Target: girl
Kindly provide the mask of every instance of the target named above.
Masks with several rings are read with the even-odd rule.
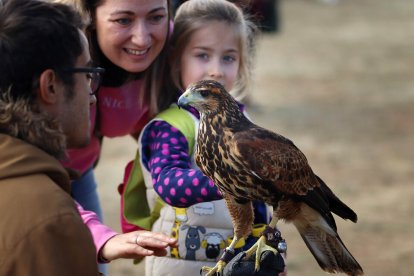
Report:
[[[198,275],[202,266],[214,266],[233,235],[232,222],[224,202],[216,187],[194,164],[193,155],[199,115],[194,109],[179,110],[174,104],[145,126],[139,139],[139,150],[134,163],[127,167],[128,177],[124,191],[123,226],[124,231],[134,230],[134,225],[160,232],[169,233],[178,239],[178,248],[172,249],[166,258],[147,257],[145,263],[146,275]],[[254,29],[237,6],[224,0],[191,0],[181,5],[176,14],[173,33],[171,38],[170,77],[171,86],[167,92],[173,95],[195,81],[206,79],[212,79],[218,81],[235,96],[242,96],[249,87],[252,51],[252,36]],[[258,203],[255,206],[255,226],[253,236],[258,237],[269,217],[266,206]],[[238,246],[240,250],[252,244],[250,240],[240,242]],[[142,204],[147,202],[149,209]],[[147,211],[148,217],[142,216]]]

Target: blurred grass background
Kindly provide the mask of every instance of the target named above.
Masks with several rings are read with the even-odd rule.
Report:
[[[414,242],[412,236],[414,229],[414,107],[414,0],[338,0],[332,5],[320,0],[280,0],[280,31],[276,33],[264,33],[258,41],[254,88],[251,94],[248,111],[255,122],[290,138],[305,154],[314,171],[324,180],[341,199],[355,210],[359,216],[359,223],[346,222],[337,217],[338,231],[345,244],[362,266],[367,275],[414,275]],[[134,157],[136,147],[132,139],[128,137],[105,140],[101,161],[97,169],[97,177],[106,223],[119,231],[119,196],[115,187],[122,181],[124,165]],[[288,245],[288,263],[289,275],[324,275],[293,226],[279,223]],[[121,260],[110,264],[109,275],[143,275],[143,265],[133,266],[131,261]]]

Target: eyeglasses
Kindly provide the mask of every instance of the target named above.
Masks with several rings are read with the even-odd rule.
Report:
[[[91,87],[91,92],[90,94],[91,96],[95,94],[95,93],[98,89],[101,83],[102,77],[102,73],[104,73],[106,69],[98,67],[91,68],[93,67],[76,67],[72,68],[66,68],[62,70],[62,72],[67,73],[86,73],[89,83],[90,89]]]

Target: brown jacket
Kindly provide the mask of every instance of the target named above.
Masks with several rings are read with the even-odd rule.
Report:
[[[95,250],[91,235],[88,229],[83,223],[69,193],[70,187],[69,175],[56,159],[38,148],[23,141],[4,134],[0,134],[0,275],[57,275],[61,276],[98,275]]]

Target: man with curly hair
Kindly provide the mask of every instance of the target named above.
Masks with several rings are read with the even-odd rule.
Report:
[[[65,157],[66,146],[77,147],[85,146],[89,141],[89,106],[97,101],[90,88],[97,83],[99,70],[90,66],[90,59],[86,37],[78,30],[83,26],[80,17],[68,5],[48,3],[34,0],[2,0],[0,4],[0,213],[0,275],[98,275],[95,247],[90,232],[80,217],[75,204],[70,195],[70,173],[64,169],[58,160]]]

